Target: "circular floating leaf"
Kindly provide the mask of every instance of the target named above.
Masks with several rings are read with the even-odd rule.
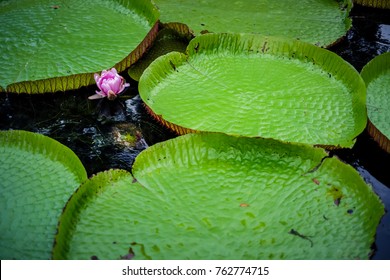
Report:
[[[0,6],[0,85],[9,92],[42,93],[75,89],[93,83],[93,73],[115,66],[118,71],[123,71],[138,59],[155,38],[157,31],[158,12],[150,1],[71,0],[57,4],[52,1],[44,0],[23,0],[21,1],[1,1]]]
[[[368,116],[370,121],[368,125],[368,131],[371,135],[379,144],[383,149],[390,153],[390,78],[390,52],[377,56],[372,60],[362,69],[361,74],[367,85],[367,106]]]
[[[81,182],[87,179],[86,171],[77,156],[68,148],[54,140],[45,136],[23,131],[1,131],[0,136],[0,206],[1,210],[0,227],[0,259],[49,259],[59,217],[66,202]]]
[[[304,42],[241,34],[208,34],[194,38],[187,48],[188,55],[173,52],[157,59],[146,69],[139,81],[139,92],[144,102],[163,123],[180,132],[191,130],[209,131],[248,136],[258,136],[305,143],[349,147],[353,145],[354,138],[364,130],[367,118],[365,106],[365,84],[357,71],[336,54]]]
[[[137,158],[133,167],[133,173],[138,183],[125,171],[112,171],[99,174],[83,185],[71,198],[62,216],[53,254],[54,258],[87,259],[93,258],[104,259],[335,259],[368,258],[377,226],[384,209],[378,198],[352,167],[341,162],[337,159],[328,157],[324,150],[306,145],[286,144],[273,140],[228,136],[224,134],[200,134],[190,134],[157,144],[143,151]]]
[[[170,22],[179,22],[187,24],[198,35],[208,32],[255,33],[274,36],[284,36],[289,38],[298,39],[321,46],[325,46],[330,45],[345,35],[347,31],[351,26],[351,21],[348,16],[352,6],[352,0],[346,0],[339,1],[329,0],[306,0],[302,1],[288,0],[279,1],[259,0],[233,1],[228,3],[224,0],[202,1],[204,0],[183,0],[179,2],[172,0],[154,0],[161,13],[161,21],[165,23]]]

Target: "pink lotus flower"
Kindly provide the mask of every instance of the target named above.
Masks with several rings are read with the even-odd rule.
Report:
[[[115,99],[119,94],[123,92],[126,87],[130,86],[130,84],[126,82],[124,78],[118,74],[116,69],[112,68],[111,70],[103,70],[101,75],[95,73],[94,78],[98,87],[101,90],[95,92],[97,93],[89,97],[89,99],[98,99],[106,97],[110,100]]]

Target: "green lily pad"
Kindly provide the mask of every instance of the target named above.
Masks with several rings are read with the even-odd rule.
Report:
[[[352,6],[352,0],[346,0],[339,1],[331,0],[306,0],[302,1],[288,0],[271,1],[267,0],[257,0],[235,1],[227,2],[223,0],[204,1],[202,0],[182,0],[179,2],[172,0],[154,0],[161,13],[160,21],[164,23],[175,22],[185,23],[198,35],[208,32],[212,32],[219,33],[223,32],[236,33],[255,33],[273,36],[284,36],[289,38],[298,39],[321,46],[327,46],[332,44],[345,35],[348,30],[351,26],[351,20],[348,16]]]
[[[24,131],[0,131],[0,138],[0,232],[0,259],[50,259],[52,246],[59,217],[66,202],[81,182],[87,179],[86,171],[77,156],[68,148],[54,140],[45,136]]]
[[[139,81],[139,91],[141,97],[154,116],[164,124],[179,132],[198,131],[220,132],[237,135],[272,138],[293,142],[346,147],[352,147],[355,138],[365,129],[367,118],[365,104],[365,84],[357,71],[343,59],[331,52],[304,42],[244,34],[206,34],[194,38],[187,47],[187,54],[172,52],[155,60],[144,72]]]
[[[84,183],[74,194],[68,202],[59,223],[57,236],[54,244],[53,255],[53,259],[118,259],[128,254],[129,248],[132,238],[128,231],[132,224],[136,224],[141,223],[141,220],[129,220],[130,215],[135,208],[135,204],[141,206],[138,202],[140,191],[143,187],[134,181],[132,176],[129,172],[122,170],[110,170],[97,174]],[[144,202],[148,200],[145,196]]]
[[[378,56],[373,59],[366,65],[362,69],[361,74],[367,86],[367,105],[368,117],[370,121],[368,127],[368,131],[384,150],[390,153],[390,78],[390,52]]]
[[[186,36],[183,35],[176,30],[166,27],[160,30],[152,46],[143,57],[129,68],[128,73],[131,78],[139,82],[140,77],[145,69],[158,57],[173,51],[185,52],[187,46],[190,39]]]
[[[11,92],[38,93],[71,90],[94,83],[93,73],[114,67],[120,72],[136,61],[151,43],[156,36],[158,27],[157,23],[159,14],[155,7],[150,1],[74,0],[57,3],[47,0],[22,0],[20,1],[1,1],[0,6],[0,86],[5,90]]]
[[[343,163],[336,158],[329,158],[323,149],[306,145],[286,144],[273,140],[229,136],[224,134],[200,133],[186,135],[157,144],[143,151],[136,159],[133,169],[134,180],[129,172],[114,170],[98,174],[82,185],[69,201],[61,218],[52,257],[58,259],[240,259],[368,259],[378,223],[385,210],[377,196],[352,167]]]

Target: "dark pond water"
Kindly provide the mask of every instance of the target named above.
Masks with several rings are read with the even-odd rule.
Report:
[[[150,117],[146,113],[137,92],[137,83],[131,80],[131,86],[123,96],[115,101],[99,100],[90,101],[86,98],[94,93],[95,87],[89,87],[70,92],[39,95],[26,95],[0,94],[0,129],[21,129],[41,133],[57,140],[72,149],[82,161],[89,175],[112,168],[120,168],[130,170],[136,155],[150,145],[176,136],[159,125]],[[387,210],[378,228],[373,259],[390,259],[390,199],[390,155],[383,152],[371,138],[364,132],[358,139],[353,149],[338,150],[334,153],[343,160],[356,168],[368,183],[373,185],[375,191],[381,198]],[[357,6],[352,10],[353,27],[348,33],[345,39],[330,49],[349,61],[359,72],[366,63],[379,54],[390,51],[390,11],[365,8]]]
[[[365,131],[359,136],[355,145],[352,150],[340,150],[335,152],[339,158],[355,167],[367,182],[371,184],[377,194],[381,197],[382,201],[385,205],[386,213],[382,219],[377,231],[375,246],[375,252],[371,259],[390,259],[390,155],[382,151]],[[351,16],[353,20],[353,26],[344,40],[330,49],[349,62],[360,72],[363,66],[373,58],[378,55],[390,51],[390,10],[382,10],[355,6],[352,11]]]

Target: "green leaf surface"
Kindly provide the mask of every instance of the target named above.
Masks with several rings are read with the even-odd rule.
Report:
[[[66,202],[81,182],[87,179],[86,171],[77,156],[68,148],[54,140],[45,136],[23,131],[0,131],[0,206],[1,210],[0,227],[0,259],[50,259],[52,246],[59,217]]]
[[[92,74],[115,66],[118,71],[122,71],[136,61],[150,43],[157,30],[158,12],[150,1],[80,0],[74,0],[55,2],[47,0],[22,0],[20,1],[0,1],[0,85],[8,91],[17,92],[37,93],[76,89],[94,82]]]
[[[160,21],[164,23],[173,22],[179,22],[187,24],[198,35],[206,32],[253,33],[275,36],[284,36],[289,38],[298,39],[321,46],[326,46],[333,43],[345,35],[347,31],[351,26],[351,21],[348,16],[352,5],[352,1],[348,0],[337,1],[333,0],[303,0],[299,1],[291,0],[280,0],[276,1],[264,0],[227,1],[223,0],[204,1],[202,0],[183,0],[179,1],[171,0],[154,0],[161,13]]]
[[[363,68],[361,74],[367,85],[367,104],[368,116],[371,122],[390,139],[390,51],[376,57]]]
[[[136,159],[133,169],[134,180],[130,173],[116,170],[100,173],[80,187],[70,200],[62,216],[53,253],[54,258],[77,259],[295,259],[367,259],[379,220],[384,212],[383,206],[375,194],[354,169],[335,158],[328,158],[324,150],[306,145],[286,144],[273,140],[228,136],[224,134],[199,133],[185,135],[153,146],[143,151]]]
[[[383,135],[387,139],[379,141],[385,142],[389,142],[390,136],[390,51],[374,58],[366,65],[362,68],[361,74],[367,86],[367,105],[368,117],[371,122]],[[390,152],[390,143],[387,144],[389,150]]]
[[[155,116],[176,126],[193,130],[219,132],[237,135],[272,138],[294,142],[351,147],[356,136],[364,130],[367,118],[365,106],[365,84],[357,71],[336,54],[303,42],[245,34],[208,34],[194,38],[187,48],[187,55],[173,52],[157,59],[146,69],[139,81],[140,96]]]
[[[145,69],[158,57],[173,51],[185,52],[187,46],[189,41],[187,37],[182,35],[175,30],[168,28],[163,28],[158,34],[152,46],[143,57],[129,68],[128,72],[130,77],[135,80],[139,82],[140,77]]]
[[[136,225],[142,223],[141,218],[132,217],[135,211],[145,203],[152,200],[152,197],[148,198],[144,192],[142,186],[134,181],[132,176],[129,172],[122,170],[111,170],[99,173],[86,182],[77,190],[69,201],[60,220],[53,253],[53,259],[118,259],[129,254],[129,249],[135,238],[128,232]],[[148,206],[138,214],[144,217],[151,207]]]

